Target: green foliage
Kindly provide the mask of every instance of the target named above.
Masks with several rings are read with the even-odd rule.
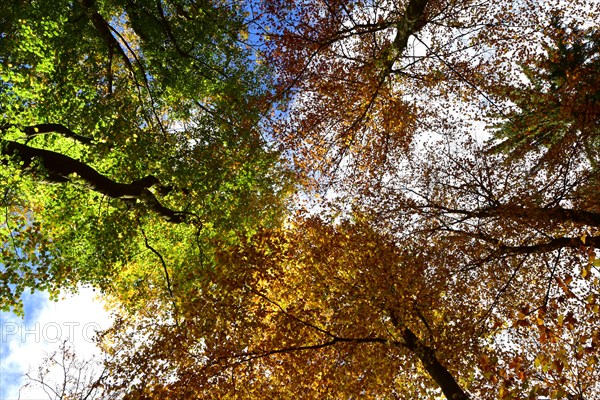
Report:
[[[2,310],[19,310],[19,295],[28,288],[55,291],[87,282],[109,291],[120,290],[147,272],[150,277],[145,284],[162,287],[166,294],[165,271],[178,277],[178,267],[191,272],[197,264],[200,250],[213,236],[232,237],[231,231],[254,232],[258,224],[268,224],[278,218],[289,179],[278,153],[269,149],[258,131],[262,100],[269,90],[269,70],[249,63],[248,50],[240,46],[236,37],[244,29],[242,11],[236,6],[214,3],[134,1],[44,1],[4,1],[0,9],[0,148],[3,154],[2,178],[3,236],[10,238],[2,248]],[[79,161],[114,182],[128,184],[150,176],[159,182],[136,197],[112,198],[98,191],[98,184],[74,173],[60,177],[46,159],[23,160],[6,149],[11,140],[36,149],[46,149]],[[179,225],[167,222],[155,211],[159,205],[182,215]],[[40,124],[59,124],[65,129],[40,131]],[[162,262],[152,248],[169,254]],[[114,278],[123,272],[123,282]]]
[[[537,58],[533,64],[522,65],[522,70],[529,84],[505,88],[504,93],[516,106],[517,110],[506,116],[496,132],[496,137],[504,140],[496,149],[507,151],[517,150],[521,152],[542,148],[548,149],[548,158],[559,157],[574,144],[584,149],[590,163],[595,167],[600,159],[600,129],[599,122],[600,96],[597,79],[600,72],[600,31],[594,28],[583,31],[575,27],[564,27],[558,19],[554,19],[552,24],[553,28],[552,43],[545,48],[545,55]]]

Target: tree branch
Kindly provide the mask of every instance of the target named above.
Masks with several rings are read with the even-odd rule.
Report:
[[[83,8],[86,15],[92,23],[97,32],[98,32],[108,47],[117,53],[123,60],[125,64],[134,76],[135,72],[131,61],[112,33],[109,23],[96,11],[93,8],[96,0],[78,0],[79,5]]]
[[[316,350],[335,345],[339,343],[378,343],[383,344],[388,343],[388,340],[383,338],[352,338],[334,337],[330,340],[325,342],[310,345],[292,346],[283,348],[270,350],[262,352],[252,352],[244,353],[223,357],[219,357],[213,364],[219,363],[221,360],[234,359],[238,359],[235,364],[239,364],[261,358],[272,356],[272,355],[290,353],[299,351]]]
[[[498,205],[498,206],[482,209],[471,213],[477,217],[482,217],[497,216],[527,219],[550,220],[565,222],[569,222],[591,226],[600,227],[600,214],[588,211],[575,209],[568,209],[560,207],[522,207],[514,205]]]
[[[39,135],[42,135],[48,133],[57,133],[67,138],[71,138],[81,143],[88,145],[92,143],[93,139],[83,136],[77,134],[62,124],[50,123],[40,124],[28,126],[24,127],[23,130],[27,137],[29,139]]]
[[[566,237],[554,238],[547,242],[529,245],[513,246],[500,245],[500,250],[505,253],[516,254],[536,254],[549,252],[563,248],[576,248],[587,247],[600,248],[600,237],[597,236],[585,237],[585,241],[578,237]]]
[[[184,213],[172,210],[162,205],[148,189],[155,185],[160,185],[160,181],[155,176],[148,176],[127,184],[117,182],[101,174],[91,167],[84,163],[62,154],[47,150],[30,147],[14,141],[4,140],[0,142],[0,154],[13,157],[24,164],[20,167],[24,170],[29,169],[34,161],[38,161],[45,172],[45,179],[52,183],[63,183],[70,182],[74,174],[84,181],[90,189],[112,198],[139,200],[161,216],[167,221],[175,223],[180,223],[184,221]]]

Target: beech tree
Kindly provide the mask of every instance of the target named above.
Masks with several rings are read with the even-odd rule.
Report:
[[[237,42],[245,30],[240,6],[216,3],[132,1],[7,1],[1,7],[0,151],[2,155],[2,205],[5,210],[1,231],[7,239],[2,248],[2,310],[19,309],[19,294],[27,288],[48,290],[54,293],[60,288],[88,282],[108,291],[133,263],[141,263],[147,271],[134,273],[143,285],[158,285],[171,292],[168,266],[156,249],[182,244],[200,251],[205,238],[237,229],[252,231],[257,223],[269,223],[280,204],[277,193],[286,190],[286,178],[278,154],[270,149],[259,133],[259,101],[270,90],[267,69],[248,62],[248,51]],[[150,282],[147,275],[156,275],[160,282]]]
[[[391,168],[410,151],[412,141],[442,131],[460,135],[478,128],[476,124],[488,122],[490,114],[500,119],[508,117],[520,87],[523,69],[543,69],[544,55],[553,63],[556,54],[543,54],[553,42],[562,40],[567,49],[584,45],[580,50],[573,48],[570,58],[575,69],[589,71],[592,78],[595,61],[583,66],[585,58],[594,54],[593,43],[583,37],[598,17],[598,7],[587,7],[586,2],[571,2],[566,9],[561,1],[490,2],[431,0],[395,1],[287,1],[270,0],[263,2],[269,29],[264,34],[270,39],[267,43],[267,57],[279,72],[278,90],[293,99],[285,109],[287,117],[275,122],[278,135],[285,145],[294,149],[293,156],[297,167],[309,176],[316,176],[315,184],[326,187],[344,178],[355,186],[382,175],[380,171]],[[564,87],[562,93],[593,91],[594,84],[585,84],[571,73],[571,83],[582,82],[578,89]],[[524,101],[531,97],[521,90]]]
[[[575,151],[560,169],[531,174],[532,163],[484,153],[474,145],[464,144],[460,151],[440,151],[440,145],[411,159],[412,165],[362,198],[361,212],[355,212],[351,220],[332,222],[298,213],[286,229],[262,231],[241,246],[221,246],[213,261],[220,268],[190,294],[182,323],[168,320],[168,314],[158,323],[153,305],[139,315],[125,317],[106,333],[107,353],[116,357],[110,367],[119,388],[127,385],[134,370],[141,383],[130,389],[131,396],[201,397],[323,397],[345,398],[357,393],[367,397],[428,398],[443,393],[448,398],[588,398],[599,391],[597,366],[600,281],[595,250],[599,247],[597,202],[591,204],[589,178],[595,174],[568,167],[586,161],[586,155]],[[123,334],[134,331],[144,338],[144,346],[136,346],[141,340]]]
[[[497,396],[511,398],[544,395],[560,398],[568,394],[580,399],[591,396],[598,391],[595,365],[597,361],[598,279],[596,252],[598,245],[598,204],[593,193],[598,171],[583,168],[589,163],[581,148],[573,147],[551,169],[535,170],[536,160],[528,157],[518,161],[511,156],[493,156],[474,145],[462,147],[461,152],[436,148],[413,160],[413,164],[370,193],[364,206],[373,212],[380,228],[399,238],[415,237],[437,249],[442,258],[441,265],[447,265],[453,283],[449,289],[443,289],[444,297],[468,314],[457,317],[462,327],[472,326],[477,335],[498,352],[493,357],[485,356],[480,360],[483,374],[495,384],[484,389],[484,394],[498,390]],[[470,155],[464,153],[469,147],[475,147]]]
[[[137,398],[150,396],[202,398],[207,396],[252,398],[258,396],[285,398],[292,396],[311,398],[326,396],[341,398],[359,394],[367,397],[394,396],[400,398],[418,398],[436,393],[434,386],[438,384],[449,398],[467,398],[452,374],[456,366],[447,366],[450,358],[461,364],[460,356],[450,357],[457,343],[451,345],[444,354],[444,365],[439,361],[434,351],[448,334],[432,320],[432,326],[423,318],[435,309],[435,304],[444,302],[434,285],[428,289],[426,255],[416,252],[416,246],[396,247],[390,239],[370,229],[366,222],[346,223],[333,227],[316,218],[298,218],[298,224],[284,230],[262,231],[242,246],[231,249],[224,247],[216,256],[220,268],[190,293],[181,321],[157,320],[150,307],[133,316],[121,320],[105,334],[107,352],[114,356],[109,368],[116,387],[127,386],[133,365],[139,382],[130,387],[130,396]],[[427,309],[421,309],[420,295],[431,298]],[[126,331],[135,332],[148,340],[122,335]]]
[[[94,383],[123,398],[439,398],[587,398],[599,392],[598,372],[600,283],[596,250],[600,246],[597,159],[598,105],[595,78],[598,61],[597,7],[559,1],[460,2],[439,0],[379,1],[264,1],[243,4],[179,2],[65,2],[62,9],[46,10],[44,4],[11,3],[2,39],[8,41],[2,91],[6,194],[6,291],[13,307],[22,287],[53,288],[86,281],[102,289],[119,317],[98,343],[106,354],[106,373]],[[299,196],[286,198],[287,174],[283,160],[291,161]],[[325,191],[331,198],[305,212],[300,204],[302,199]],[[262,136],[274,141],[283,155],[268,150]],[[86,31],[84,46],[64,46],[82,39],[73,29]]]

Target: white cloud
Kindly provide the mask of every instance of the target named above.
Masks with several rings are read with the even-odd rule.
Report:
[[[8,313],[1,314],[0,345],[0,398],[4,400],[14,399],[29,400],[47,399],[49,397],[39,388],[27,388],[18,393],[25,381],[24,374],[31,370],[36,370],[46,356],[58,349],[62,342],[69,341],[78,358],[87,359],[99,353],[94,343],[95,332],[109,327],[111,320],[93,291],[85,288],[73,295],[66,295],[57,302],[49,301],[47,294],[37,294],[25,297],[25,320]],[[62,378],[56,376],[59,383]]]

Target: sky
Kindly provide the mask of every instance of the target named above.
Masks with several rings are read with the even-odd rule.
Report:
[[[109,328],[111,320],[100,301],[96,299],[96,294],[91,289],[83,288],[76,294],[65,294],[58,302],[50,301],[46,293],[24,294],[25,317],[21,318],[13,314],[4,312],[0,313],[0,400],[40,400],[50,398],[39,388],[27,388],[20,390],[26,381],[24,375],[29,371],[35,371],[47,355],[57,350],[63,341],[68,341],[79,358],[88,359],[99,353],[94,344],[93,339],[97,330]]]

